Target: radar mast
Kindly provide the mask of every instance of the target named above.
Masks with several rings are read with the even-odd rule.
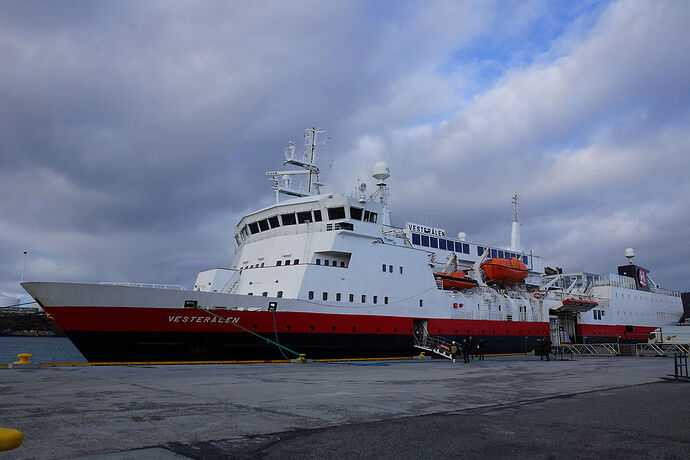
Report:
[[[279,203],[279,193],[297,197],[303,197],[320,194],[320,186],[324,185],[319,178],[320,171],[316,164],[318,153],[328,141],[328,137],[319,140],[319,136],[328,133],[323,129],[313,127],[304,131],[305,149],[301,155],[296,154],[296,146],[292,141],[284,151],[285,157],[284,165],[292,165],[303,169],[275,171],[267,171],[266,174],[273,183],[273,189],[276,193],[276,203]],[[304,180],[298,180],[301,175]]]

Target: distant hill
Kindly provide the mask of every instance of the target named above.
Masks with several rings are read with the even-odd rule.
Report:
[[[47,317],[45,313],[17,314],[19,313],[0,313],[0,335],[8,335],[13,336],[17,335],[26,336],[32,336],[36,335],[43,336],[49,335],[53,336],[66,336],[54,321]]]

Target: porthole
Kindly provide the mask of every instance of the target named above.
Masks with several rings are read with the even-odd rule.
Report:
[[[286,331],[290,331],[291,327],[291,325],[287,325],[286,327]]]
[[[376,332],[380,332],[380,329],[382,328],[378,327],[376,328]]]
[[[397,332],[397,327],[393,329],[393,332]]]
[[[336,330],[336,326],[332,326],[332,332],[335,332]]]
[[[356,327],[354,325],[352,328],[352,332],[355,332],[356,331]]]
[[[252,324],[252,331],[256,331],[258,328],[258,326],[254,324],[253,326]]]
[[[309,327],[309,331],[312,332],[314,331],[314,327],[313,325]]]

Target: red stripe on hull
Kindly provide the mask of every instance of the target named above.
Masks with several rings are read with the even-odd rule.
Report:
[[[232,322],[246,329],[259,333],[274,332],[273,313],[266,311],[235,311],[213,310],[214,315],[222,317],[225,321],[203,311],[191,309],[104,307],[46,307],[46,311],[54,318],[60,328],[65,331],[152,332],[244,332],[238,328],[228,323]],[[408,335],[413,332],[413,318],[387,316],[284,312],[277,311],[275,315],[275,329],[280,333],[376,334],[389,334]],[[428,333],[434,335],[508,335],[549,335],[549,322],[517,322],[459,319],[428,319]]]

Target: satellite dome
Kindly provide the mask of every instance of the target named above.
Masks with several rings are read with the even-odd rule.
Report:
[[[390,170],[385,162],[377,162],[373,167],[373,171],[372,176],[378,180],[383,181],[390,177]]]
[[[636,256],[633,248],[626,248],[625,251],[625,257],[629,259],[629,260]]]

